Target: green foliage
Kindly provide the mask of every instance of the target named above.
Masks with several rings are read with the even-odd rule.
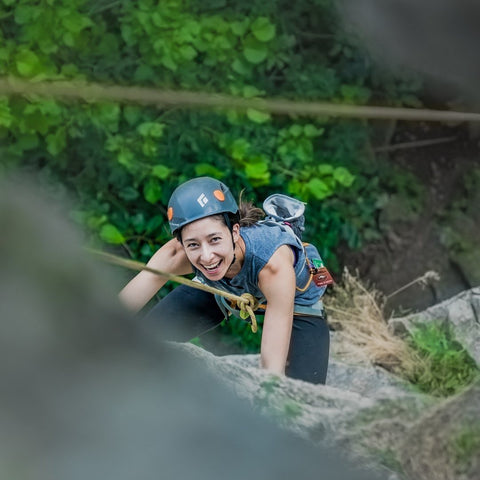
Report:
[[[410,345],[418,354],[421,361],[416,370],[409,379],[417,388],[426,393],[436,396],[449,396],[459,392],[472,383],[479,374],[479,370],[474,361],[465,350],[454,338],[451,328],[434,323],[419,324],[413,332],[410,341]]]
[[[75,199],[72,217],[106,245],[121,246],[134,258],[144,262],[170,237],[165,212],[169,196],[177,184],[193,176],[209,175],[226,181],[235,193],[245,189],[245,195],[258,204],[274,191],[290,194],[307,203],[307,240],[317,245],[331,270],[341,269],[335,251],[342,242],[354,249],[377,235],[376,218],[381,207],[378,199],[385,186],[394,191],[400,187],[365,154],[369,131],[367,123],[329,118],[304,119],[291,116],[272,116],[259,110],[210,112],[109,103],[70,103],[27,96],[0,99],[0,135],[3,168],[15,166],[38,171],[45,182],[63,185]],[[253,2],[227,2],[223,0],[179,0],[120,2],[81,0],[5,0],[0,3],[0,75],[38,80],[47,79],[75,81],[80,87],[84,81],[220,92],[244,98],[276,97],[306,100],[313,99],[349,103],[413,104],[418,85],[405,77],[375,67],[357,38],[343,31],[333,0]],[[260,335],[250,336],[249,327],[232,320],[226,328],[250,351],[258,348]]]
[[[237,318],[232,315],[227,322],[226,320],[220,325],[219,330],[222,335],[221,340],[222,344],[230,347],[243,353],[258,353],[260,349],[263,321],[263,316],[256,316],[257,320],[258,330],[255,334],[251,330],[250,325],[247,321]]]

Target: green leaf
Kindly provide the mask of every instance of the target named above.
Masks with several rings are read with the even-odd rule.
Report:
[[[245,85],[242,90],[243,96],[245,98],[253,98],[260,95],[264,92],[251,85]]]
[[[123,116],[127,123],[131,126],[135,124],[139,121],[142,116],[142,111],[139,107],[135,106],[128,105],[123,108]]]
[[[144,232],[146,226],[145,215],[143,212],[137,212],[136,214],[129,218],[134,228],[134,231],[138,234],[140,234]]]
[[[165,124],[158,123],[154,122],[144,122],[137,127],[137,130],[141,136],[148,137],[159,138],[163,136],[163,131],[165,127]]]
[[[331,175],[334,171],[334,167],[332,165],[328,164],[319,164],[316,169],[317,173],[321,176]]]
[[[67,77],[78,77],[79,75],[78,67],[76,65],[72,64],[66,64],[61,66],[61,75]]]
[[[120,244],[125,243],[125,239],[121,232],[112,224],[106,224],[102,226],[99,234],[101,239],[106,242],[112,244]]]
[[[146,81],[151,81],[155,79],[155,72],[151,66],[144,64],[142,64],[136,69],[134,73],[134,77],[135,81],[143,82]]]
[[[140,253],[144,256],[148,258],[150,258],[155,251],[152,247],[152,246],[148,244],[144,244],[140,250]]]
[[[186,60],[192,60],[197,56],[197,52],[192,46],[188,45],[184,45],[180,47],[179,47],[178,51],[181,57],[185,59]]]
[[[60,152],[64,150],[66,146],[66,131],[64,127],[60,127],[55,131],[57,132],[47,135],[46,139],[47,147],[48,152],[53,156],[57,156]]]
[[[250,144],[246,139],[240,138],[234,141],[232,145],[231,152],[231,156],[236,160],[240,160],[244,159],[247,152],[250,148]]]
[[[268,18],[264,17],[258,17],[253,23],[251,27],[252,32],[256,39],[262,42],[268,42],[275,37],[275,26],[270,22]]]
[[[233,22],[230,24],[230,28],[233,34],[240,37],[244,36],[248,28],[248,22],[246,18],[244,21],[237,21]]]
[[[72,33],[73,32],[68,31],[66,32],[65,32],[62,38],[64,43],[67,47],[74,47],[75,45],[75,38]]]
[[[232,68],[235,72],[239,74],[239,75],[246,76],[250,75],[252,70],[250,64],[244,61],[240,58],[235,58],[235,59],[232,64]]]
[[[62,25],[69,31],[75,34],[80,33],[84,29],[88,27],[94,26],[93,22],[87,17],[76,13],[72,13],[62,18]]]
[[[122,148],[117,157],[118,162],[122,165],[129,169],[134,166],[134,153],[129,150],[125,148]]]
[[[268,179],[270,176],[269,169],[269,165],[267,161],[263,160],[254,159],[251,163],[248,163],[245,167],[245,172],[247,176],[252,179]]]
[[[333,193],[332,191],[325,182],[318,178],[312,178],[306,185],[307,190],[313,195],[316,199],[321,200],[329,196]]]
[[[170,56],[169,56],[166,55],[161,58],[161,64],[167,68],[173,71],[176,71],[177,69],[177,65]]]
[[[296,138],[302,135],[303,131],[303,129],[301,125],[295,124],[289,128],[289,131],[290,135]]]
[[[136,44],[137,43],[137,39],[135,33],[133,29],[130,25],[123,25],[121,28],[121,35],[123,39],[128,46],[132,46]]]
[[[316,128],[313,124],[308,124],[304,126],[304,132],[305,136],[309,138],[313,138],[319,136],[323,134],[324,130],[323,128],[321,129]]]
[[[168,178],[168,177],[171,172],[173,170],[163,165],[157,165],[152,168],[152,175],[156,177],[161,179],[165,179]]]
[[[261,124],[266,122],[270,120],[271,116],[268,112],[264,112],[257,110],[249,108],[246,112],[248,118],[252,121],[256,123]]]
[[[94,123],[101,128],[113,133],[118,131],[118,129],[121,111],[119,104],[113,103],[106,103],[102,104],[96,105],[92,114],[91,118]]]
[[[264,43],[261,43],[252,37],[248,37],[244,44],[243,51],[244,56],[246,60],[253,64],[258,64],[262,62],[267,58],[268,50]]]
[[[15,56],[16,67],[19,74],[24,77],[30,77],[42,71],[42,65],[37,55],[33,52],[29,50],[22,50]]]
[[[2,126],[8,128],[10,127],[13,119],[13,117],[11,114],[9,105],[5,101],[1,101],[0,104],[0,126]]]
[[[11,49],[9,48],[0,48],[0,59],[3,63],[4,62],[8,61],[11,51]]]
[[[23,151],[32,149],[38,147],[39,143],[39,140],[37,135],[32,133],[28,133],[28,134],[21,135],[18,139],[15,145],[15,147]]]
[[[160,199],[162,195],[161,185],[156,179],[151,177],[147,181],[144,186],[143,193],[144,197],[149,203],[153,204],[157,203]]]
[[[339,183],[344,186],[347,187],[351,186],[355,178],[345,167],[338,167],[334,169],[333,175],[334,179]]]
[[[18,5],[15,10],[15,21],[17,24],[22,25],[29,23],[35,19],[38,15],[40,11],[39,7],[27,5]]]
[[[204,163],[200,163],[200,164],[195,165],[194,169],[197,176],[208,176],[216,178],[222,178],[224,177],[224,173],[213,165]]]
[[[155,215],[148,220],[146,227],[145,233],[148,234],[152,233],[154,231],[164,224],[165,220],[163,216],[159,215]]]
[[[130,186],[127,186],[119,191],[118,193],[119,197],[126,201],[132,201],[138,199],[139,195],[138,191],[134,188]]]

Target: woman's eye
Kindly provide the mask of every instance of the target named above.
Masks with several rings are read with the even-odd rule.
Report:
[[[197,245],[196,243],[188,243],[187,246],[187,248],[192,249],[198,246]]]
[[[219,242],[221,239],[221,237],[213,237],[212,240],[212,242]]]

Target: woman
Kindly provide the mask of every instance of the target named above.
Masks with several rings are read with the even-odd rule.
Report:
[[[261,343],[261,366],[271,372],[315,383],[325,383],[329,351],[329,330],[319,301],[326,287],[314,276],[316,272],[312,262],[321,262],[317,249],[311,245],[304,246],[290,226],[270,221],[261,221],[264,215],[263,210],[241,203],[239,208],[228,187],[220,181],[207,177],[199,177],[181,184],[172,194],[168,208],[168,220],[174,238],[161,247],[148,262],[149,267],[177,275],[195,273],[198,281],[238,295],[248,292],[266,304]],[[148,317],[159,323],[166,340],[187,341],[218,326],[225,317],[213,294],[180,284],[149,312]],[[139,311],[169,279],[143,270],[128,283],[120,293],[121,300],[132,310]]]

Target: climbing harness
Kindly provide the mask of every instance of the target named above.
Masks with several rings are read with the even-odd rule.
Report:
[[[239,309],[241,318],[245,320],[249,319],[250,326],[253,333],[257,333],[258,326],[254,310],[257,309],[258,303],[254,296],[246,292],[240,296],[221,290],[187,278],[152,268],[143,263],[136,261],[124,258],[108,253],[99,250],[87,248],[87,251],[98,256],[112,264],[121,266],[138,271],[147,271],[151,273],[165,277],[175,282],[221,296],[235,302]]]
[[[293,315],[298,316],[325,317],[326,315],[322,300],[318,300],[314,305],[302,305],[294,304],[294,308]],[[247,316],[236,303],[235,301],[229,300],[224,297],[216,296],[215,295],[218,306],[226,316],[230,314],[234,316],[245,320]],[[264,299],[258,300],[252,297],[256,303],[251,307],[254,313],[258,315],[265,315],[266,305],[267,304],[263,303]],[[243,294],[247,296],[251,294]]]

